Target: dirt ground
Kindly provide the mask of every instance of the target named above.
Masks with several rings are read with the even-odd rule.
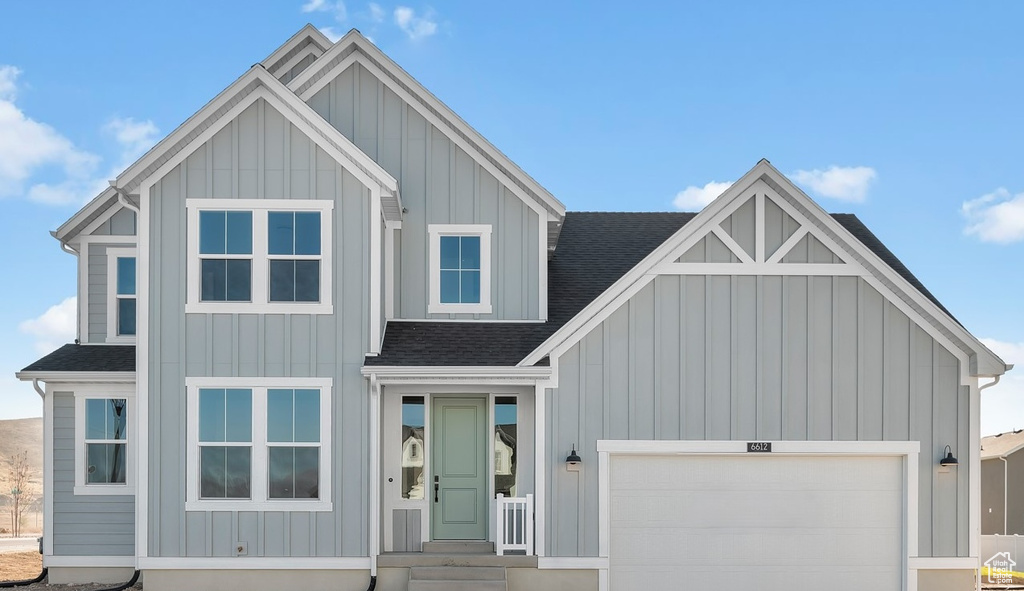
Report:
[[[42,556],[36,551],[0,554],[0,581],[21,580],[34,578],[41,572],[42,564]]]

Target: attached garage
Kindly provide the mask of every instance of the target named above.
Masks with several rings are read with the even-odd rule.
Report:
[[[609,558],[608,588],[614,591],[639,591],[653,589],[754,589],[795,591],[819,589],[897,591],[907,588],[908,558],[916,553],[916,506],[908,512],[908,472],[916,474],[917,444],[913,442],[771,442],[771,452],[747,452],[747,442],[685,442],[601,441],[598,446],[601,453],[601,537]]]

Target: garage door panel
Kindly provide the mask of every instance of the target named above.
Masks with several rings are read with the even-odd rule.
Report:
[[[848,589],[896,590],[902,585],[903,461],[900,457],[751,456],[612,456],[610,464],[610,582],[612,591],[657,589],[785,589]]]
[[[894,496],[894,492],[864,491],[811,492],[803,491],[778,492],[718,490],[711,497],[706,492],[680,491],[670,496],[663,491],[617,492],[612,494],[611,503],[613,517],[612,526],[633,527],[645,526],[654,528],[663,527],[816,527],[824,516],[836,527],[891,527],[901,519],[901,506],[887,502]]]

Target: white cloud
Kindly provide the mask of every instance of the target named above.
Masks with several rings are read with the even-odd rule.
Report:
[[[323,27],[319,27],[319,31],[324,34],[324,36],[328,38],[331,43],[335,43],[343,36],[340,32],[336,31],[334,27],[327,26]]]
[[[305,13],[321,11],[326,11],[330,9],[330,3],[325,0],[310,0],[301,7],[301,11]]]
[[[961,212],[968,221],[964,231],[966,235],[976,235],[980,241],[1006,244],[1024,240],[1024,192],[1013,195],[1005,188],[1000,187],[993,192],[973,200],[966,201],[962,204]]]
[[[689,186],[677,194],[673,201],[673,205],[676,209],[686,211],[697,210],[701,209],[710,203],[732,185],[732,182],[719,182],[711,181],[702,187],[696,186]]]
[[[433,19],[434,17],[432,11],[428,11],[421,16],[417,16],[413,8],[403,6],[398,6],[394,11],[394,22],[413,42],[430,36],[436,33],[437,29],[437,23]]]
[[[0,100],[12,101],[16,98],[17,88],[16,81],[18,76],[21,74],[21,70],[13,66],[8,65],[4,65],[0,67]]]
[[[805,186],[815,193],[821,196],[849,202],[860,203],[865,200],[869,186],[877,177],[877,173],[873,168],[864,166],[846,167],[832,166],[825,170],[814,169],[809,171],[798,170],[791,175],[792,179],[797,183]]]
[[[37,318],[26,320],[19,324],[19,331],[36,338],[35,347],[40,354],[46,354],[65,344],[73,341],[77,332],[76,328],[77,316],[77,302],[75,297],[68,297],[59,304],[52,306]]]
[[[382,23],[386,17],[385,11],[378,3],[370,2],[368,7],[370,20],[375,23]]]
[[[0,197],[16,195],[23,191],[25,181],[40,171],[55,167],[63,172],[68,178],[79,179],[87,178],[93,173],[100,160],[98,156],[76,148],[73,143],[49,125],[28,117],[14,102],[18,90],[17,79],[21,72],[13,66],[0,66]]]
[[[978,339],[1007,363],[1017,364],[1018,368],[1005,374],[997,385],[981,393],[981,434],[985,436],[1024,428],[1024,375],[1021,371],[1024,360],[1024,342],[1008,342],[987,338]]]
[[[345,22],[348,16],[347,12],[347,8],[343,0],[339,0],[332,2],[325,0],[308,0],[301,8],[302,13],[321,12],[333,12],[335,20],[340,23]]]

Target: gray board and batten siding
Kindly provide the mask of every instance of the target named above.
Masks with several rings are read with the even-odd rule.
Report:
[[[149,387],[149,556],[235,556],[235,542],[247,542],[249,556],[367,556],[368,526],[368,386],[359,373],[368,343],[370,190],[261,99],[256,102],[154,185],[151,191],[150,273]],[[334,379],[331,422],[333,434],[331,453],[333,512],[185,511],[186,437],[185,376],[266,376],[325,377]],[[185,277],[186,199],[204,198],[289,199],[327,199],[335,201],[332,218],[333,250],[331,254],[334,315],[185,313]]]
[[[539,234],[540,222],[538,214],[482,167],[465,151],[359,64],[353,64],[308,100],[310,106],[400,182],[402,203],[406,209],[401,230],[395,232],[395,317],[409,320],[426,319],[473,318],[493,320],[539,320]],[[492,228],[492,313],[478,315],[428,314],[428,242],[427,227],[431,224],[490,224]]]
[[[46,533],[52,537],[54,556],[135,556],[135,500],[133,495],[75,495],[75,398],[73,392],[53,392],[53,511],[52,530]]]
[[[107,337],[108,290],[107,248],[133,248],[134,244],[116,243],[103,243],[101,236],[134,236],[136,232],[136,221],[134,212],[125,208],[121,208],[91,233],[94,240],[87,245],[87,278],[88,310],[84,311],[88,316],[86,340],[91,343],[104,343]]]
[[[969,447],[969,387],[960,385],[959,360],[861,277],[660,275],[558,358],[559,384],[547,397],[548,482],[547,547],[551,556],[598,556],[598,501],[597,440],[675,440],[918,441],[922,444],[919,475],[919,556],[969,556],[969,483],[971,467],[963,461],[957,469],[940,472],[937,463],[946,444],[965,456]],[[730,251],[712,234],[683,259],[728,262]],[[794,258],[831,263],[831,252],[811,242]],[[584,460],[585,468],[576,474],[563,469],[564,456],[574,442]]]

